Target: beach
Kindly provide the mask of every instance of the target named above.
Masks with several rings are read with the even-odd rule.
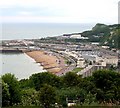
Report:
[[[60,72],[64,67],[65,69],[65,63],[63,58],[57,55],[54,55],[54,53],[45,51],[29,51],[31,52],[27,52],[25,53],[36,61],[36,63],[40,63],[42,65],[40,66],[44,66],[42,67],[49,72],[54,73],[54,74]]]

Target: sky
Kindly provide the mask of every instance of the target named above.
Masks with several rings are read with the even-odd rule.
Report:
[[[0,22],[31,22],[56,23],[106,23],[113,24],[118,23],[118,4],[119,0],[1,0],[0,3]]]

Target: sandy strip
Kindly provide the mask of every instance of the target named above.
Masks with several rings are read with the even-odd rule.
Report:
[[[56,73],[56,72],[60,72],[62,68],[61,67],[59,62],[59,58],[58,58],[55,56],[46,52],[42,51],[32,51],[30,52],[26,52],[26,54],[32,58],[38,63],[40,63],[43,67],[45,69],[49,72]]]

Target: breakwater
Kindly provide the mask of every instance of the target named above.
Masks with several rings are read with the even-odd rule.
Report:
[[[28,50],[29,49],[24,49],[12,48],[2,48],[1,50],[0,48],[0,53],[21,53],[31,51],[30,49]]]

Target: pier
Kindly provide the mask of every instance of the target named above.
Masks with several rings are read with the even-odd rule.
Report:
[[[30,51],[33,51],[33,49],[20,48],[1,48],[0,51],[0,53],[22,53]]]

